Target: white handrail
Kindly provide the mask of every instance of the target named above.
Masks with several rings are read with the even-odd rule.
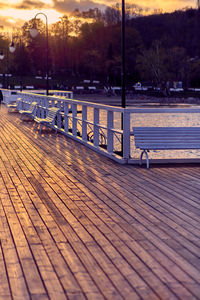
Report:
[[[31,102],[36,101],[38,102],[37,116],[44,117],[49,107],[54,106],[60,107],[61,111],[58,117],[55,126],[58,131],[78,141],[92,149],[122,163],[129,162],[131,150],[131,145],[130,141],[132,133],[131,129],[131,119],[134,120],[134,114],[152,114],[157,113],[161,114],[170,113],[200,113],[200,107],[192,108],[123,108],[77,100],[64,98],[60,96],[49,96],[27,92],[18,92],[18,95],[21,99],[21,109],[27,109]],[[104,123],[101,118],[101,117],[102,113],[104,117]],[[3,93],[7,93],[5,89]]]
[[[114,143],[114,138],[116,135],[118,141],[122,141],[123,137],[123,131],[114,127],[114,114],[117,113],[124,114],[124,108],[110,106],[72,99],[67,99],[57,96],[48,96],[39,94],[35,94],[22,91],[24,92],[18,92],[18,96],[21,98],[22,104],[22,108],[26,108],[31,102],[36,101],[38,102],[38,106],[37,115],[43,118],[46,114],[48,107],[55,106],[60,108],[61,110],[57,118],[57,122],[55,125],[56,129],[66,135],[82,143],[98,152],[103,154],[122,163],[126,162],[127,158],[127,153],[126,155],[126,160],[123,155],[119,155],[120,151],[116,151]],[[100,116],[103,112],[105,115],[106,122],[102,123]],[[116,146],[121,149],[123,144],[124,149],[127,147],[121,142],[121,145]],[[92,112],[92,117],[89,117],[89,112]],[[125,126],[125,128],[130,127],[130,124]],[[125,118],[123,122],[127,122]]]

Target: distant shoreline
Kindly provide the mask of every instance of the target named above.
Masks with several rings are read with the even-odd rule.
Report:
[[[144,95],[135,94],[135,95],[126,97],[126,104],[127,106],[142,105],[140,106],[146,105],[150,105],[154,104],[159,105],[181,104],[190,105],[200,105],[200,98],[188,97],[189,98],[177,97],[156,97]],[[106,94],[97,94],[93,93],[95,94],[74,94],[74,99],[77,100],[92,102],[102,104],[112,105],[117,106],[121,106],[121,97],[116,95],[108,97]]]

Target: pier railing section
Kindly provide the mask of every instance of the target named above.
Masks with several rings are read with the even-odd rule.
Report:
[[[136,126],[143,126],[147,127],[164,126],[164,127],[171,126],[200,126],[199,118],[200,108],[162,108],[122,108],[71,99],[66,99],[66,96],[49,96],[38,94],[23,92],[18,92],[19,105],[19,109],[28,109],[30,104],[34,101],[38,102],[37,113],[37,117],[45,117],[49,107],[55,106],[61,108],[54,125],[57,130],[65,135],[110,158],[122,163],[138,163],[138,159],[141,151],[135,148],[134,138],[132,128]],[[153,150],[151,154],[153,159],[159,159],[159,153]],[[195,151],[190,151],[189,156],[187,152],[185,156],[190,157],[194,154],[196,155]],[[8,98],[10,95],[10,91],[4,89],[3,94],[8,93]],[[176,158],[176,154],[174,155],[170,150],[170,157]],[[199,152],[196,156],[200,156]]]
[[[15,90],[1,89],[3,96],[3,101],[6,105],[16,101],[19,96],[18,96],[20,92],[17,90]],[[73,92],[71,91],[53,90],[49,90],[49,95],[55,96],[64,97],[68,99],[73,99]],[[27,92],[29,93],[44,95],[46,94],[46,90],[31,90]]]
[[[54,126],[58,131],[83,144],[99,153],[103,154],[121,163],[126,163],[130,156],[130,113],[126,113],[125,109],[118,107],[114,107],[106,105],[96,104],[83,101],[69,99],[59,96],[48,96],[24,92],[17,92],[20,99],[20,108],[26,110],[33,101],[37,101],[37,116],[43,118],[45,117],[49,107],[59,107],[60,109]]]

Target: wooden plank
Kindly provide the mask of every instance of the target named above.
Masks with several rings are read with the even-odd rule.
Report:
[[[0,285],[0,299],[12,299],[11,294],[8,278],[6,270],[5,261],[3,253],[3,251],[1,243],[0,244],[0,276],[1,280]]]
[[[34,259],[30,250],[22,229],[18,221],[17,217],[13,208],[9,200],[9,196],[7,195],[6,191],[2,186],[1,190],[4,196],[3,198],[2,196],[2,203],[5,209],[5,212],[8,223],[9,228],[10,227],[14,242],[16,248],[17,254],[19,257],[21,266],[23,271],[25,275],[27,286],[28,284],[28,289],[31,294],[39,293],[41,294],[45,293],[45,290],[41,279],[37,269],[34,262]],[[3,167],[1,163],[0,164],[2,170],[4,168]],[[7,179],[4,176],[4,180],[9,180]],[[14,196],[12,200],[15,200]],[[6,251],[11,251],[11,249],[10,249]],[[10,196],[11,196],[12,199],[12,193]],[[14,251],[12,251],[13,253],[14,255]]]
[[[45,237],[43,238],[41,234],[43,231],[39,230],[41,241],[44,239],[43,244],[46,246],[48,254],[51,259],[51,261],[54,265],[61,279],[60,280],[65,288],[66,292],[70,294],[70,293],[79,295],[81,298],[81,293],[80,288],[77,288],[77,284],[74,279],[72,275],[68,270],[67,266],[64,262],[63,259],[59,259],[59,253],[56,253],[56,249],[53,250],[54,245],[51,242],[51,249],[50,246],[50,239],[48,239],[48,246],[45,244],[47,244],[48,230],[45,234]],[[34,223],[36,227],[37,225],[37,223],[35,219]],[[49,226],[50,231],[51,229],[51,227],[53,226]],[[58,237],[56,234],[56,238],[58,239]],[[59,242],[64,240],[62,239],[63,240],[59,240]],[[40,224],[40,228],[41,226],[43,224]],[[42,196],[41,194],[40,192],[40,196]],[[56,261],[53,260],[57,259],[56,260]],[[39,200],[38,198],[37,201]]]
[[[1,159],[2,163],[1,174],[4,180],[0,184],[5,185],[11,200],[3,202],[3,207],[10,219],[14,210],[14,217],[11,229],[14,235],[21,227],[23,238],[21,242],[14,238],[17,254],[28,244],[45,287],[45,294],[38,291],[31,296],[44,299],[48,296],[69,298],[114,299],[126,297],[145,299],[153,298],[172,299],[199,298],[199,276],[198,251],[200,246],[199,235],[199,210],[198,187],[200,185],[199,168],[169,169],[165,170],[153,168],[148,172],[144,169],[118,165],[73,141],[52,133],[40,136],[33,131],[33,124],[27,123],[20,124],[16,115],[3,115],[0,125],[4,125],[4,131],[0,131]],[[187,190],[188,178],[193,184]],[[58,289],[51,287],[55,279]],[[15,262],[21,266],[21,260]]]

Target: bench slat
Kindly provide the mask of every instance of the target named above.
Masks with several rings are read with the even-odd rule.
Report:
[[[133,130],[135,132],[143,131],[145,132],[149,131],[151,132],[158,131],[162,132],[166,131],[168,132],[172,132],[179,131],[177,132],[186,131],[196,131],[194,130],[200,131],[200,127],[134,127]]]
[[[198,134],[193,133],[185,134],[165,134],[167,135],[163,134],[162,135],[160,134],[155,134],[157,135],[153,134],[149,133],[150,134],[135,134],[135,137],[139,139],[151,139],[151,138],[155,139],[159,139],[159,138],[163,140],[180,138],[181,139],[187,139],[194,138],[198,140],[199,138],[200,140],[200,133]]]
[[[42,125],[46,125],[52,128],[53,128],[53,124],[57,115],[57,113],[58,113],[60,109],[56,107],[51,107],[50,109],[49,107],[46,118],[43,118],[35,117],[34,120],[35,121],[39,124],[41,125],[40,129],[40,133],[41,133]]]
[[[173,150],[196,149],[200,149],[200,143],[199,145],[195,144],[177,144],[179,145],[171,144],[170,143],[165,145],[161,144],[150,144],[152,145],[146,144],[140,144],[138,147],[136,144],[136,148],[140,148],[142,150]]]
[[[142,162],[142,157],[145,152],[147,163],[147,167],[149,167],[149,160],[147,151],[152,150],[173,150],[196,149],[200,149],[200,127],[134,127],[133,131],[135,143],[136,148],[143,150],[141,155],[140,162]]]

